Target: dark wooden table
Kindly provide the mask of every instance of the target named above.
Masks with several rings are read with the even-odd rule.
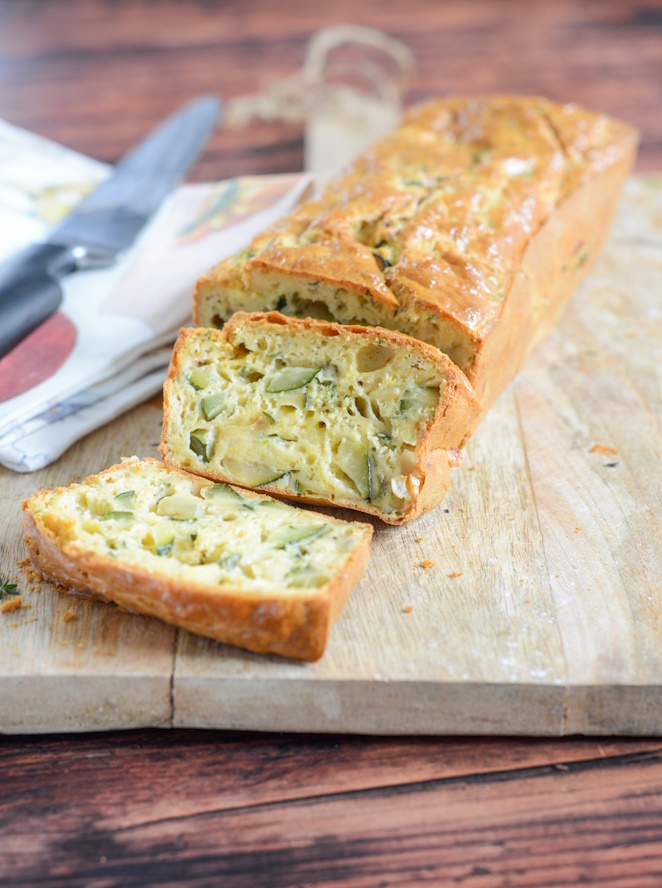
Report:
[[[136,886],[159,885],[232,886],[381,885],[543,886],[581,884],[630,888],[662,885],[662,740],[392,739],[142,731],[99,735],[8,738],[0,739],[0,883],[4,886]],[[307,2],[119,2],[115,0],[0,0],[0,117],[110,162],[181,101],[203,91],[217,91],[227,98],[253,90],[270,77],[291,73],[301,64],[308,36],[321,25],[347,21],[379,26],[403,38],[415,52],[419,69],[408,100],[449,92],[524,91],[580,101],[628,119],[643,129],[639,169],[662,170],[662,2],[479,0],[314,3]],[[263,123],[245,131],[217,133],[193,175],[199,179],[300,169],[303,155],[301,126]]]

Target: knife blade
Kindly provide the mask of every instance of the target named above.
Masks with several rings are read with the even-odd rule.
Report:
[[[120,160],[109,177],[94,191],[42,242],[30,245],[0,266],[0,359],[58,309],[63,297],[60,280],[75,271],[114,264],[120,253],[130,246],[141,229],[182,175],[190,168],[219,120],[222,108],[220,100],[212,96],[203,96],[187,103],[171,115]]]

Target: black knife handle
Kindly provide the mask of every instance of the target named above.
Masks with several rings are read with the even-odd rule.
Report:
[[[47,243],[38,243],[25,248],[0,266],[0,357],[4,357],[9,351],[52,314],[56,311],[62,301],[63,295],[59,282],[60,278],[76,269],[77,263],[73,248]]]
[[[104,266],[113,263],[115,256],[107,251],[74,247],[52,243],[37,243],[20,251],[0,266],[0,358],[4,357],[16,345],[58,309],[63,299],[63,294],[59,281],[63,277],[78,269]]]

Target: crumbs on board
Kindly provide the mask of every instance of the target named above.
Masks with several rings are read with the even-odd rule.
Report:
[[[18,610],[20,610],[23,605],[22,597],[19,594],[18,596],[14,596],[1,603],[0,608],[1,613],[12,613]]]

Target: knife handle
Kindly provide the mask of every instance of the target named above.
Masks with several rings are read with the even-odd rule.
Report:
[[[58,279],[76,268],[76,261],[71,248],[45,243],[38,243],[24,249],[0,266],[0,357],[4,357],[8,352],[54,312],[62,302],[63,294]]]
[[[52,243],[36,243],[20,251],[0,266],[0,359],[4,356],[31,332],[56,311],[63,299],[63,293],[59,282],[62,277],[80,268],[111,264],[113,256],[91,252],[81,247],[73,247]]]

